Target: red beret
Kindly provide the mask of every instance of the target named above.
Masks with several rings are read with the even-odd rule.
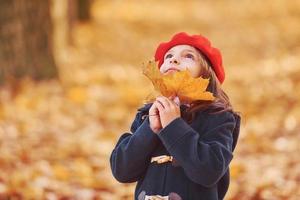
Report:
[[[221,84],[223,82],[225,78],[225,74],[224,69],[222,63],[222,57],[220,51],[216,48],[212,47],[210,41],[206,38],[200,35],[191,35],[191,36],[184,32],[180,32],[180,33],[175,34],[170,41],[166,42],[160,43],[156,50],[155,55],[155,61],[159,61],[159,67],[163,64],[164,60],[164,56],[167,51],[173,47],[177,45],[188,45],[192,46],[196,48],[208,58],[217,77]]]

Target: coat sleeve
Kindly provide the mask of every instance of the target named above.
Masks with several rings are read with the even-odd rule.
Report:
[[[208,187],[215,185],[225,173],[228,168],[229,164],[233,157],[232,152],[232,144],[233,142],[232,133],[235,126],[235,118],[231,112],[223,112],[218,114],[209,114],[207,118],[197,118],[195,123],[206,123],[203,132],[199,133],[196,131],[181,118],[177,118],[160,131],[158,135],[164,145],[168,151],[183,168],[189,179],[203,186]]]
[[[158,137],[151,129],[149,125],[149,120],[147,116],[141,123],[140,120],[141,116],[138,113],[135,119],[131,128],[131,131],[134,131],[133,134],[129,133],[124,133],[119,139],[116,145],[111,154],[110,159],[110,163],[112,172],[114,177],[120,182],[125,183],[134,182],[143,176],[150,162],[151,158],[151,154],[154,149],[159,141]]]

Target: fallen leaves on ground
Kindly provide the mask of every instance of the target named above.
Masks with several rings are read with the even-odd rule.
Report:
[[[268,0],[263,2],[256,0],[252,1],[227,2],[219,1],[175,1],[171,4],[167,1],[156,2],[152,1],[96,1],[92,10],[94,18],[92,22],[78,25],[74,30],[74,47],[64,50],[59,67],[60,81],[47,81],[36,84],[30,80],[25,80],[19,93],[12,99],[9,88],[0,89],[0,199],[63,199],[82,200],[101,199],[114,200],[133,199],[135,184],[120,184],[112,176],[109,164],[109,156],[120,135],[128,130],[137,109],[152,89],[147,79],[140,73],[140,63],[152,56],[156,45],[167,38],[175,32],[184,30],[195,33],[202,33],[210,38],[223,50],[226,79],[223,86],[236,110],[241,112],[242,122],[240,137],[230,168],[232,177],[226,199],[231,200],[259,200],[268,199],[279,200],[284,199],[299,200],[300,164],[299,156],[300,146],[300,102],[300,76],[299,25],[299,1],[278,1]]]

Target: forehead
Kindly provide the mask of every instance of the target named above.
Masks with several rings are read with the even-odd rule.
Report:
[[[195,47],[188,45],[177,45],[173,47],[166,52],[172,52],[177,51],[175,52],[182,51],[186,51],[184,50],[188,51],[191,51],[197,53],[199,53],[197,49]]]

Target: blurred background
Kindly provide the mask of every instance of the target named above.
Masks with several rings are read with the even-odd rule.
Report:
[[[128,131],[137,108],[141,106],[152,88],[151,84],[141,71],[142,63],[153,59],[154,52],[159,42],[168,40],[176,32],[185,31],[191,34],[202,34],[209,38],[215,46],[221,50],[226,71],[226,79],[223,86],[236,110],[242,113],[242,123],[240,136],[231,166],[231,184],[225,199],[231,200],[262,199],[275,200],[300,199],[300,101],[300,0],[240,0],[193,1],[167,0],[163,1],[151,0],[42,0],[0,0],[0,7],[0,199],[41,199],[58,200],[133,199],[133,195],[135,184],[120,184],[112,176],[109,164],[109,156],[120,135]]]

